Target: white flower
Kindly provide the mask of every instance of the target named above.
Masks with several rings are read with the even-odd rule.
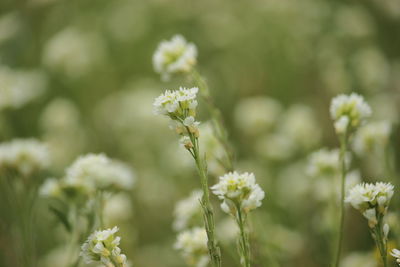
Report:
[[[195,45],[186,41],[183,36],[179,35],[174,35],[170,41],[162,41],[159,45],[153,56],[153,65],[156,72],[161,74],[163,80],[168,80],[172,74],[181,73],[185,73],[190,72],[195,64],[196,64],[197,50]]]
[[[364,123],[365,119],[371,115],[371,109],[369,105],[364,101],[363,97],[355,93],[348,95],[340,94],[332,100],[330,108],[330,112],[331,116],[335,123],[335,127],[338,133],[342,133],[349,130],[353,130],[357,128]],[[346,119],[342,117],[348,117]]]
[[[189,149],[193,148],[194,145],[193,144],[191,140],[188,136],[182,136],[179,141],[181,145],[185,148],[189,150]]]
[[[60,196],[61,192],[61,189],[60,184],[58,180],[54,178],[49,178],[43,183],[39,190],[39,194],[42,196],[47,197],[56,197]]]
[[[213,193],[219,197],[223,202],[220,207],[226,212],[230,212],[235,214],[238,207],[247,213],[251,210],[261,206],[261,200],[264,198],[265,194],[264,192],[255,181],[255,177],[253,173],[247,173],[247,172],[240,174],[236,172],[230,172],[224,175],[219,178],[219,183],[211,187]]]
[[[91,191],[96,188],[104,190],[114,189],[129,190],[132,188],[134,181],[134,177],[132,171],[125,165],[119,162],[113,161],[103,154],[90,154],[79,157],[66,171],[66,176],[64,181],[67,186],[77,187],[83,186],[84,190]]]
[[[194,117],[197,104],[196,95],[197,97],[198,89],[196,87],[188,89],[189,88],[180,87],[180,89],[174,91],[166,90],[165,93],[156,98],[153,104],[154,112],[157,115],[167,115],[174,119],[178,119],[185,120],[186,118],[191,116]]]
[[[175,207],[174,213],[175,219],[173,225],[174,230],[180,231],[189,227],[196,223],[197,221],[201,221],[202,212],[201,211],[200,201],[203,194],[201,190],[194,190],[190,195],[190,196],[178,202]]]
[[[120,248],[118,247],[120,243],[120,237],[114,235],[118,231],[118,227],[114,227],[114,228],[101,231],[96,231],[88,237],[87,241],[82,245],[81,250],[81,255],[86,263],[97,262],[101,263],[107,267],[114,266],[118,266],[127,267],[126,255],[122,254]]]
[[[354,208],[358,210],[368,219],[370,228],[374,227],[377,223],[377,218],[378,214],[385,215],[389,204],[394,192],[394,186],[389,183],[378,182],[374,184],[366,183],[359,184],[353,187],[349,192],[347,197],[345,201],[351,204]]]
[[[390,253],[395,259],[396,257],[396,261],[400,266],[400,250],[396,249],[392,249],[391,253]]]
[[[340,164],[339,163],[339,150],[336,149],[332,150],[322,149],[312,153],[309,158],[308,173],[312,176],[317,177],[327,175],[333,175],[338,173]]]
[[[49,166],[50,160],[49,156],[49,152],[46,145],[34,139],[14,139],[12,141],[0,144],[0,169],[12,169],[17,171],[21,174],[25,176],[29,175],[37,171],[43,170]]]
[[[43,53],[43,61],[45,65],[52,69],[60,71],[73,78],[77,78],[87,73],[97,64],[101,62],[105,55],[105,51],[101,37],[93,33],[84,32],[77,28],[69,27],[55,34],[45,45]]]
[[[389,122],[385,121],[370,123],[362,127],[356,132],[353,145],[354,149],[359,155],[363,155],[364,153],[368,153],[376,151],[379,149],[384,149],[388,142],[391,130],[391,126]]]
[[[8,67],[0,66],[0,109],[11,108],[19,108],[41,96],[47,88],[47,78],[44,73],[38,70],[23,71],[21,70],[12,70]]]
[[[207,245],[207,234],[204,228],[196,227],[192,229],[184,231],[178,234],[176,242],[174,246],[175,249],[179,250],[189,266],[200,267],[207,267],[209,259]]]

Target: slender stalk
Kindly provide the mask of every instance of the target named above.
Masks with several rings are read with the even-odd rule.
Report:
[[[223,118],[221,112],[215,104],[210,94],[209,88],[207,83],[197,71],[193,69],[192,73],[192,77],[199,88],[200,94],[206,104],[206,107],[212,119],[212,125],[214,133],[224,148],[227,157],[227,161],[224,165],[226,171],[233,171],[233,167],[234,155],[232,148],[229,143],[228,139],[228,135],[224,126]]]
[[[347,135],[346,133],[340,136],[340,154],[341,176],[341,184],[340,207],[340,217],[339,228],[337,244],[337,248],[334,266],[339,267],[340,259],[341,255],[342,243],[344,232],[345,207],[344,203],[345,193],[346,172],[347,172],[345,159],[346,155],[347,147]]]
[[[386,237],[383,231],[383,216],[379,214],[378,223],[371,231],[372,235],[375,241],[377,247],[380,253],[380,254],[382,261],[384,267],[388,267],[387,260],[387,242]]]
[[[240,208],[241,207],[237,207],[237,216],[236,220],[240,230],[239,244],[239,248],[241,256],[241,264],[245,267],[249,267],[251,266],[250,257],[250,247],[249,243],[248,236],[245,229],[246,221],[246,217],[242,212]]]
[[[209,194],[208,184],[207,169],[206,164],[203,158],[201,158],[199,148],[198,142],[198,138],[191,134],[190,133],[190,138],[194,146],[192,149],[192,155],[195,160],[197,169],[200,177],[203,193],[201,204],[203,212],[203,216],[208,239],[207,244],[212,264],[213,267],[221,267],[221,256],[220,249],[216,242],[214,233],[215,229],[214,215],[212,207],[210,203]]]

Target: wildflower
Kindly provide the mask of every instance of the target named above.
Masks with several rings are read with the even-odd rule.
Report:
[[[48,197],[56,197],[60,196],[61,192],[61,188],[60,184],[58,180],[54,178],[48,178],[39,189],[39,193],[41,196]]]
[[[400,250],[396,249],[392,249],[391,253],[390,253],[395,259],[396,257],[396,261],[400,266]]]
[[[375,184],[365,183],[357,185],[350,190],[348,195],[345,201],[351,204],[354,208],[358,210],[368,219],[369,225],[372,229],[377,223],[377,216],[380,215],[385,215],[389,204],[394,192],[394,186],[389,183],[378,182]]]
[[[378,150],[376,149],[384,148],[388,143],[391,130],[391,126],[389,122],[385,121],[370,123],[360,128],[355,135],[354,140],[353,146],[355,151],[360,155],[371,152]]]
[[[14,170],[25,176],[31,175],[36,171],[42,170],[48,167],[50,162],[49,156],[49,152],[46,145],[34,139],[14,139],[14,140],[0,144],[0,169],[7,170]]]
[[[120,243],[120,237],[114,235],[119,229],[116,227],[100,231],[96,231],[89,236],[86,242],[82,245],[81,250],[81,255],[84,259],[87,264],[94,262],[98,262],[102,264],[107,267],[127,267],[127,260],[125,255],[121,253],[121,249],[118,247]]]
[[[66,176],[64,180],[66,184],[73,187],[78,186],[82,186],[89,191],[93,190],[95,188],[102,190],[111,190],[115,189],[124,190],[128,190],[132,188],[134,181],[133,173],[126,165],[112,160],[103,154],[90,154],[79,157],[66,171]]]
[[[235,215],[238,207],[246,213],[260,206],[261,206],[261,201],[264,197],[265,193],[255,181],[255,177],[253,173],[247,173],[247,172],[240,174],[236,172],[230,172],[224,175],[219,178],[219,183],[211,187],[213,193],[219,197],[223,202],[220,207],[226,212]]]
[[[347,95],[342,94],[338,96],[333,99],[331,103],[330,110],[331,116],[335,123],[335,129],[338,134],[346,133],[348,131],[352,131],[356,129],[364,123],[365,119],[371,115],[371,109],[369,105],[364,101],[363,97],[355,93],[351,93],[353,94]]]
[[[198,92],[198,88],[194,87],[189,89],[188,88],[180,87],[179,90],[171,91],[166,89],[165,93],[156,98],[153,104],[154,110],[155,115],[166,115],[173,119],[178,120],[178,119],[182,120],[182,121],[191,116],[194,117],[196,113],[197,102],[196,97]]]
[[[162,41],[159,45],[153,56],[153,65],[156,72],[160,74],[163,80],[168,80],[172,74],[183,73],[190,72],[196,63],[197,49],[195,45],[186,41],[183,36],[179,35],[174,35],[171,40],[167,41]]]
[[[179,250],[189,266],[200,267],[204,267],[208,266],[209,259],[207,245],[207,235],[205,229],[198,227],[192,228],[194,229],[184,231],[178,234],[176,242],[174,246],[175,249]]]
[[[201,190],[193,190],[189,197],[182,200],[177,203],[174,211],[175,219],[173,223],[173,228],[178,231],[188,228],[189,226],[193,226],[196,222],[201,220],[201,210],[200,201],[203,194]]]
[[[333,175],[339,173],[339,150],[337,149],[330,150],[326,149],[322,149],[314,152],[310,155],[309,160],[308,173],[312,176],[317,177],[325,175]],[[348,156],[347,161],[351,160]]]
[[[43,72],[39,70],[13,70],[9,68],[4,66],[0,66],[0,109],[11,108],[19,108],[41,96],[44,92],[46,90],[48,81],[47,78]]]

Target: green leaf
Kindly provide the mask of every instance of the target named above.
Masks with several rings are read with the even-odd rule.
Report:
[[[64,226],[68,232],[71,232],[72,227],[65,213],[56,208],[52,206],[49,206],[49,210],[54,213],[54,214],[60,221]]]

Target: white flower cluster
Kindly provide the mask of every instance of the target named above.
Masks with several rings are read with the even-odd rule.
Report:
[[[153,65],[156,72],[161,74],[163,80],[168,80],[172,74],[181,73],[185,73],[190,72],[193,67],[196,63],[197,59],[197,49],[195,45],[186,41],[183,36],[179,35],[174,35],[170,41],[165,40],[160,43],[158,47],[153,56]]]
[[[329,150],[324,148],[312,153],[309,158],[308,174],[314,177],[333,175],[337,174],[339,170],[339,150],[337,149]]]
[[[199,221],[201,221],[202,213],[200,203],[203,194],[201,190],[194,190],[189,197],[182,200],[177,203],[174,211],[175,219],[173,223],[173,228],[178,231],[180,231],[194,225]]]
[[[0,144],[0,169],[5,170],[12,170],[16,171],[20,174],[26,176],[38,171],[42,170],[48,167],[50,163],[49,151],[46,145],[34,139],[14,139],[14,140]]]
[[[396,249],[392,249],[391,253],[390,253],[396,260],[396,261],[400,266],[400,250]]]
[[[118,231],[118,227],[114,227],[114,228],[101,231],[96,231],[89,236],[86,242],[82,245],[81,250],[81,255],[84,259],[87,264],[94,262],[98,262],[102,263],[105,267],[128,267],[126,255],[121,254],[121,249],[118,247],[120,243],[120,237],[114,235]]]
[[[253,173],[240,173],[236,172],[230,172],[220,177],[218,183],[211,187],[213,193],[219,197],[224,202],[220,205],[223,211],[236,215],[238,208],[246,213],[260,206],[265,194],[264,192],[258,184],[256,184],[255,177]]]
[[[172,91],[168,90],[163,94],[156,98],[153,104],[154,113],[157,115],[166,115],[172,119],[170,127],[172,129],[182,136],[180,143],[186,148],[190,149],[194,146],[192,141],[193,140],[186,135],[192,135],[197,138],[199,135],[198,127],[200,123],[195,120],[196,110],[198,103],[196,99],[198,91],[196,87],[190,89],[181,87],[179,90]]]
[[[23,71],[21,70],[12,70],[8,67],[0,66],[0,109],[11,108],[19,108],[31,101],[39,97],[43,94],[47,87],[47,78],[44,73],[38,70]]]
[[[130,168],[123,164],[110,159],[103,154],[90,154],[79,157],[66,171],[66,175],[60,180],[51,179],[45,182],[41,189],[41,194],[47,196],[59,196],[53,193],[63,192],[67,196],[74,196],[81,193],[85,195],[94,193],[97,190],[130,190],[134,183],[134,176],[132,171]]]
[[[370,123],[360,128],[357,132],[355,136],[353,145],[354,149],[359,155],[363,155],[364,153],[368,153],[376,151],[378,149],[384,149],[388,142],[391,131],[391,123],[385,121]]]
[[[73,27],[68,27],[55,34],[46,44],[43,53],[43,63],[50,68],[64,73],[72,78],[76,78],[89,72],[95,65],[100,63],[105,56],[105,50],[102,45],[103,43],[100,37],[93,33],[88,33]]]
[[[389,183],[378,182],[374,184],[370,183],[365,183],[359,184],[354,187],[350,190],[348,195],[345,201],[351,204],[354,208],[358,210],[362,213],[364,217],[368,219],[368,223],[371,228],[375,227],[378,222],[379,218],[381,218],[386,214],[389,204],[394,192],[394,186]]]
[[[204,267],[208,266],[209,260],[207,245],[207,234],[204,228],[196,227],[192,229],[184,231],[178,234],[176,242],[174,246],[177,250],[181,251],[182,255],[186,261],[189,266],[198,267]]]
[[[332,100],[330,108],[330,112],[331,116],[335,123],[335,129],[338,134],[342,134],[352,130],[354,130],[364,123],[365,119],[369,117],[372,112],[370,107],[365,101],[363,97],[355,93],[348,95],[340,94]]]

